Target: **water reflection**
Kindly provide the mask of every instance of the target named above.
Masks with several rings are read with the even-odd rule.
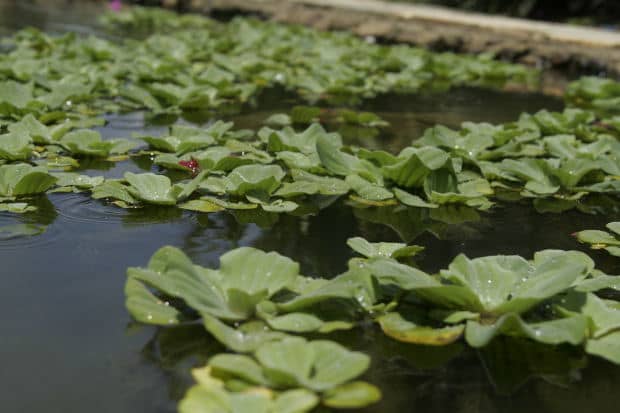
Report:
[[[580,349],[569,346],[548,346],[522,339],[506,337],[498,337],[487,347],[479,351],[472,350],[460,343],[439,347],[412,345],[391,340],[371,325],[362,326],[353,330],[331,334],[326,337],[372,355],[372,366],[363,378],[380,386],[385,398],[378,404],[363,410],[364,412],[407,411],[422,411],[495,412],[543,411],[579,412],[588,407],[584,393],[593,392],[601,397],[596,403],[603,407],[602,400],[609,400],[603,391],[613,395],[608,375],[612,374],[616,383],[620,376],[614,367],[595,359],[588,359]],[[142,351],[143,357],[167,373],[170,398],[178,401],[193,382],[189,372],[191,368],[204,365],[210,357],[224,350],[198,323],[157,329]],[[568,397],[576,406],[565,401],[569,393],[577,393],[574,397]]]
[[[47,228],[54,222],[58,214],[54,206],[46,196],[42,195],[29,199],[29,205],[37,209],[36,211],[23,213],[20,214],[7,212],[0,212],[0,226],[3,230],[0,233],[0,250],[23,248],[35,248],[43,243],[49,243],[54,241],[59,235],[59,229],[55,228],[51,229]],[[47,235],[41,238],[42,233]]]

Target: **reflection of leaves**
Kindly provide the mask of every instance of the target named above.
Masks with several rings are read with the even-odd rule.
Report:
[[[408,246],[402,243],[388,243],[384,242],[372,243],[360,237],[347,239],[347,245],[360,254],[368,258],[377,257],[381,256],[396,259],[415,255],[425,248],[417,245]]]
[[[39,225],[31,224],[17,224],[11,225],[0,226],[0,240],[8,240],[19,237],[40,235],[45,232],[46,228],[47,227]]]
[[[412,241],[418,236],[426,231],[431,225],[428,219],[428,212],[422,208],[407,208],[400,206],[395,207],[363,208],[356,208],[353,210],[356,217],[361,220],[388,226],[398,233],[400,237],[404,242],[408,243]]]
[[[155,362],[162,368],[166,370],[173,369],[182,365],[185,361],[190,359],[196,364],[206,361],[210,356],[223,350],[222,346],[208,334],[200,324],[186,324],[158,329],[157,329],[154,335],[144,348],[143,354],[147,355],[149,359]]]
[[[398,206],[392,206],[361,208],[354,208],[353,212],[359,220],[388,226],[396,232],[404,242],[409,243],[425,232],[430,232],[440,238],[449,237],[452,230],[457,231],[454,224],[480,221],[480,215],[475,209],[460,205],[445,205],[434,209]],[[462,235],[464,228],[456,227]]]
[[[213,339],[198,323],[182,325],[157,329],[150,340],[143,348],[141,353],[148,361],[165,371],[169,385],[171,399],[181,399],[192,383],[188,369],[204,364],[210,357],[224,350],[217,340]]]
[[[183,216],[183,210],[178,208],[162,206],[145,206],[144,208],[136,209],[128,209],[126,214],[123,215],[123,223],[128,226],[135,225],[141,225],[151,223],[156,224],[160,223],[173,222],[179,219]]]
[[[578,377],[578,371],[586,366],[586,361],[582,352],[567,346],[551,346],[524,339],[517,338],[499,337],[481,350],[482,360],[493,384],[501,394],[510,394],[514,392],[531,378],[538,377],[555,384],[567,385]]]

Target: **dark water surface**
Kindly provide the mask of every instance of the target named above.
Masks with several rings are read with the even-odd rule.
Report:
[[[0,212],[0,226],[21,223],[48,225],[46,232],[38,236],[0,240],[0,411],[8,413],[99,413],[172,412],[190,383],[189,370],[222,348],[199,326],[158,329],[133,325],[125,309],[123,291],[126,267],[145,265],[152,253],[165,244],[180,247],[198,264],[217,267],[219,256],[232,248],[245,245],[279,252],[301,262],[303,274],[330,277],[344,270],[351,253],[345,243],[347,238],[359,235],[376,242],[404,240],[428,247],[418,261],[423,270],[434,271],[445,266],[460,252],[473,256],[497,254],[519,254],[529,258],[538,249],[551,248],[574,249],[579,247],[569,234],[582,229],[600,227],[615,217],[577,213],[540,214],[527,205],[507,205],[484,214],[471,211],[447,211],[443,217],[401,209],[382,214],[377,209],[354,210],[339,202],[311,217],[215,213],[207,215],[166,208],[125,211],[79,194],[54,194],[40,200],[38,213],[20,216]],[[502,339],[480,352],[457,345],[440,348],[417,347],[392,341],[369,326],[331,336],[354,349],[368,352],[374,361],[366,378],[383,390],[385,400],[367,411],[378,412],[559,412],[610,411],[620,385],[620,369],[570,348],[549,348],[524,341]],[[523,111],[561,108],[561,102],[539,95],[460,89],[445,94],[401,97],[386,96],[367,103],[366,109],[375,111],[393,124],[388,132],[360,144],[397,151],[436,122],[455,127],[463,121],[503,122],[515,119]],[[27,2],[0,1],[0,34],[7,34],[28,24],[53,32],[69,30],[88,32],[94,13],[77,8],[46,11],[28,6]],[[239,127],[257,128],[272,113],[289,109],[295,100],[280,92],[264,94],[258,105],[232,117]],[[128,136],[132,132],[161,133],[163,127],[145,125],[141,114],[109,117],[110,123],[101,130],[106,137]],[[82,163],[84,173],[118,178],[126,171],[151,170],[149,161],[136,159],[115,164]],[[602,253],[592,253],[600,268],[613,274],[620,271],[616,262]]]

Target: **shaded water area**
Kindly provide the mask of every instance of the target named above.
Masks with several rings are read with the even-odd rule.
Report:
[[[496,254],[518,254],[529,258],[537,250],[548,248],[582,249],[569,234],[587,228],[597,228],[618,217],[578,213],[542,214],[526,203],[502,205],[487,213],[458,209],[429,213],[408,209],[352,209],[340,200],[314,216],[302,217],[244,212],[200,214],[173,208],[150,208],[126,211],[79,194],[55,194],[39,199],[38,212],[21,215],[0,213],[0,226],[22,223],[48,226],[41,236],[0,238],[0,308],[2,332],[0,336],[0,407],[6,413],[61,412],[175,412],[177,403],[191,383],[189,370],[223,348],[198,325],[161,329],[133,325],[124,307],[125,268],[144,265],[155,250],[166,244],[181,247],[197,265],[217,266],[219,256],[234,247],[245,246],[274,250],[300,262],[303,275],[331,277],[343,271],[353,254],[345,244],[348,237],[362,236],[371,241],[407,241],[427,247],[417,261],[426,272],[443,268],[462,251],[471,257]],[[368,326],[334,334],[329,337],[372,356],[372,366],[364,378],[380,387],[385,399],[367,412],[415,411],[454,412],[577,412],[610,409],[620,382],[620,368],[590,357],[571,347],[550,348],[525,341],[500,339],[479,352],[460,344],[439,348],[418,347],[393,341]],[[522,94],[472,89],[459,89],[446,93],[415,96],[385,96],[366,103],[364,109],[375,111],[392,124],[388,131],[356,144],[397,151],[437,122],[454,128],[464,121],[506,122],[517,118],[520,112],[562,108],[561,101],[536,94]],[[0,34],[7,34],[28,24],[53,32],[72,30],[88,33],[95,16],[90,11],[48,12],[23,6],[12,9],[0,0]],[[253,107],[245,107],[240,114],[227,116],[241,128],[256,128],[272,113],[285,111],[300,101],[281,91],[266,92]],[[133,132],[163,133],[165,126],[150,124],[139,114],[108,116],[109,124],[99,130],[107,137],[127,137]],[[119,178],[126,171],[157,171],[148,158],[135,158],[115,164],[82,162],[81,173]],[[604,253],[590,252],[600,269],[617,274],[619,264]]]

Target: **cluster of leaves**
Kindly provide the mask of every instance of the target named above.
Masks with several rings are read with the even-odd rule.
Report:
[[[609,126],[613,128],[617,128],[620,122],[620,118],[614,115],[620,115],[620,82],[609,78],[589,77],[582,77],[579,79],[570,83],[565,92],[565,99],[567,103],[574,106],[593,110],[604,116],[612,116],[608,119],[604,122],[611,124]]]
[[[196,190],[203,196],[182,206],[190,209],[210,211],[222,208],[235,209],[261,208],[273,212],[290,212],[309,202],[316,205],[318,200],[348,194],[355,204],[370,206],[398,205],[434,209],[448,205],[464,205],[483,210],[490,208],[495,200],[533,199],[538,210],[559,212],[576,207],[590,212],[586,197],[617,196],[620,183],[616,178],[620,173],[618,131],[598,126],[593,112],[569,108],[563,112],[541,111],[533,115],[523,114],[518,121],[499,125],[466,123],[457,131],[440,126],[428,129],[422,137],[396,155],[382,151],[344,145],[340,134],[328,132],[316,122],[299,132],[289,126],[279,129],[264,127],[255,134],[250,131],[231,131],[232,124],[217,122],[207,129],[173,126],[168,136],[140,138],[150,145],[156,165],[191,172],[204,171],[204,180],[197,183]],[[272,125],[275,118],[286,124],[290,117],[276,115],[270,118]]]
[[[3,123],[5,132],[0,134],[0,179],[3,183],[0,189],[0,209],[15,212],[26,212],[34,209],[23,199],[49,191],[77,191],[91,189],[103,182],[103,177],[92,177],[61,171],[68,171],[79,166],[79,158],[99,158],[114,161],[125,159],[128,152],[136,146],[137,142],[127,139],[103,139],[98,132],[89,128],[103,124],[103,119],[71,116],[66,118],[64,113],[57,118],[42,115],[42,119],[50,121],[49,125],[43,123],[30,113],[17,121]]]
[[[376,401],[380,395],[379,390],[366,382],[350,382],[367,369],[370,360],[365,355],[347,350],[336,343],[327,340],[309,341],[289,335],[292,333],[328,333],[335,330],[351,328],[360,309],[373,303],[372,282],[367,271],[354,269],[331,280],[309,278],[299,274],[299,264],[274,252],[267,253],[248,247],[233,250],[220,257],[220,269],[214,270],[195,265],[179,249],[165,246],[153,255],[147,268],[129,268],[126,288],[127,308],[136,320],[147,323],[167,326],[200,319],[207,330],[219,341],[233,351],[253,355],[218,355],[212,358],[206,368],[195,372],[199,384],[190,391],[181,403],[181,411],[192,411],[191,406],[221,404],[224,411],[238,412],[246,411],[235,406],[245,400],[265,407],[250,411],[295,412],[309,411],[320,401],[330,407],[360,407]],[[340,301],[345,305],[330,311],[321,304]],[[257,391],[257,387],[271,389],[267,392]],[[405,250],[406,255],[416,250]]]
[[[198,384],[191,388],[179,405],[179,412],[184,413],[203,411],[217,411],[235,413],[301,413],[310,411],[320,404],[333,408],[357,408],[376,402],[382,396],[377,388],[363,381],[350,381],[366,370],[370,361],[368,355],[350,351],[335,342],[327,340],[308,341],[299,337],[285,337],[281,341],[264,343],[252,355],[219,354],[211,358],[205,367],[192,370]]]
[[[49,172],[46,168],[25,163],[0,165],[0,211],[6,211],[16,213],[30,212],[36,210],[35,206],[31,205],[29,201],[34,197],[47,192],[79,192],[91,189],[104,182],[103,177],[93,177],[67,172]]]
[[[604,249],[612,255],[620,257],[620,222],[609,222],[606,226],[611,232],[599,230],[586,230],[580,231],[574,234],[579,241],[590,245],[592,249]]]
[[[104,158],[126,154],[136,146],[136,142],[126,139],[102,139],[100,133],[89,128],[104,125],[105,121],[100,118],[96,118],[69,116],[65,113],[61,113],[56,116],[43,115],[38,119],[30,113],[16,121],[5,121],[6,133],[0,135],[0,162],[21,161],[62,158],[63,162],[75,163],[68,157],[95,157]],[[41,120],[49,122],[44,124]]]
[[[274,115],[269,120],[271,125],[280,120],[279,128],[264,127],[258,131],[234,130],[231,122],[218,121],[205,128],[175,125],[164,136],[135,136],[148,145],[148,150],[135,153],[152,155],[155,165],[193,175],[193,179],[175,185],[166,175],[126,173],[125,179],[100,182],[93,191],[93,197],[110,199],[120,207],[134,207],[146,204],[178,205],[182,208],[203,212],[258,209],[269,212],[316,212],[347,193],[353,206],[398,206],[433,209],[453,205],[463,205],[482,210],[490,208],[496,200],[533,199],[538,210],[560,212],[574,207],[591,211],[585,197],[617,196],[620,183],[616,178],[620,174],[618,130],[601,127],[594,113],[579,109],[568,109],[563,112],[541,111],[533,115],[523,114],[518,121],[499,125],[466,122],[458,132],[439,125],[428,129],[422,137],[396,155],[383,151],[344,145],[341,134],[328,132],[318,123],[312,123],[303,131],[286,125],[300,118],[313,122],[314,108],[299,108],[290,115]],[[91,120],[70,120],[50,126],[45,125],[29,114],[18,122],[8,123],[8,133],[0,136],[0,156],[4,161],[27,160],[46,165],[65,164],[79,156],[113,158],[136,147],[136,141],[123,139],[102,140],[98,132],[78,127]],[[383,125],[375,115],[345,111],[342,116],[353,122]]]
[[[534,204],[542,211],[552,210],[558,212],[575,207],[585,209],[583,202],[586,195],[602,196],[607,195],[617,196],[619,185],[617,178],[620,171],[617,155],[619,149],[618,142],[619,129],[600,124],[599,120],[593,112],[577,109],[567,109],[562,112],[550,112],[543,110],[535,114],[522,114],[518,121],[499,125],[464,123],[460,131],[454,131],[441,126],[428,129],[422,138],[414,142],[414,146],[424,148],[429,146],[446,150],[460,158],[465,168],[470,168],[487,180],[499,199],[534,198]],[[455,183],[463,180],[451,178]]]
[[[27,113],[46,114],[59,111],[84,113],[128,111],[144,108],[155,114],[177,114],[184,111],[218,111],[249,101],[264,88],[280,85],[312,101],[323,99],[353,102],[387,92],[415,92],[424,88],[444,88],[456,85],[501,84],[508,81],[525,82],[536,76],[524,67],[495,61],[489,56],[466,56],[446,53],[438,54],[406,46],[385,46],[370,44],[345,33],[322,33],[311,29],[263,22],[240,17],[228,23],[219,23],[200,16],[182,16],[152,9],[129,8],[105,17],[104,23],[112,32],[127,27],[147,27],[155,33],[142,40],[127,38],[115,41],[97,37],[81,37],[71,33],[61,36],[49,36],[33,29],[20,31],[7,41],[10,51],[0,54],[0,117],[20,117]]]
[[[455,258],[448,268],[433,276],[389,259],[372,260],[368,263],[374,276],[383,284],[395,286],[406,293],[390,311],[377,318],[384,332],[397,340],[416,344],[441,345],[453,342],[464,334],[466,342],[473,347],[483,347],[498,335],[521,337],[551,345],[563,344],[584,345],[586,351],[620,364],[620,334],[616,334],[619,320],[618,302],[599,299],[593,292],[609,288],[618,289],[618,278],[595,270],[591,259],[579,251],[542,250],[536,253],[530,262],[518,256],[490,256],[470,259],[461,254]],[[605,344],[598,343],[605,336]]]
[[[181,403],[181,411],[189,411],[196,406],[219,406],[225,411],[236,412],[249,402],[264,406],[255,411],[288,411],[284,405],[299,406],[297,412],[309,411],[320,402],[331,407],[360,407],[378,399],[378,390],[365,382],[349,382],[368,368],[369,359],[328,340],[308,341],[297,336],[305,334],[327,334],[336,330],[352,328],[369,320],[377,322],[386,335],[401,342],[435,346],[447,345],[463,337],[471,347],[485,347],[497,336],[529,339],[547,345],[567,344],[584,347],[586,352],[620,364],[620,303],[600,298],[594,292],[606,289],[619,289],[618,277],[607,275],[596,269],[589,256],[577,251],[546,250],[537,252],[531,261],[518,256],[490,256],[471,259],[459,254],[446,269],[433,276],[403,262],[423,248],[397,243],[373,243],[354,237],[347,244],[364,257],[350,259],[348,271],[331,279],[311,278],[299,275],[299,264],[276,253],[241,247],[221,256],[219,269],[210,269],[195,265],[181,250],[166,246],[154,254],[146,268],[129,268],[125,291],[127,309],[138,322],[165,326],[201,322],[214,338],[236,354],[220,354],[212,357],[206,367],[195,370],[196,385]]]

